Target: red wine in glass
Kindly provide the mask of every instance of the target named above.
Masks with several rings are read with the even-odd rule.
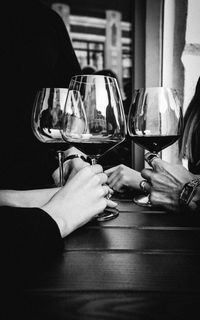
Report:
[[[166,148],[174,143],[179,139],[181,135],[179,134],[176,134],[172,135],[163,135],[141,136],[132,136],[132,140],[143,148],[153,153],[158,153],[162,150]]]
[[[153,87],[151,88],[143,88],[135,90],[129,112],[128,117],[128,132],[134,143],[151,152],[156,154],[176,142],[181,137],[182,123],[182,110],[176,90],[165,87]],[[134,202],[143,206],[151,206],[148,196],[142,196],[134,197]]]
[[[72,145],[76,147],[89,156],[92,164],[98,163],[98,159],[125,139],[126,129],[126,124],[124,111],[120,91],[116,79],[114,78],[102,75],[78,75],[73,77],[72,78],[69,87],[64,111],[62,131],[61,129],[63,138]],[[117,209],[112,209],[107,208],[103,213],[98,215],[97,220],[102,221],[108,220],[114,218],[119,214]]]

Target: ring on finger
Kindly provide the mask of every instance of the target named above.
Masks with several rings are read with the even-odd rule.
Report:
[[[152,160],[153,162],[154,158],[158,158],[160,157],[156,154],[152,153],[147,153],[146,155],[145,153],[144,159],[145,157],[145,161],[150,165],[148,166],[152,166]]]
[[[104,192],[104,196],[106,199],[110,199],[112,195],[110,191],[110,189],[108,185],[103,185]]]
[[[148,192],[145,187],[146,183],[148,183],[148,181],[146,180],[142,180],[139,185],[141,190],[142,190],[143,193],[148,194]]]

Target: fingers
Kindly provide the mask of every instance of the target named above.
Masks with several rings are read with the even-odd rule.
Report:
[[[145,161],[149,164],[149,166],[153,167],[153,164],[156,158],[157,160],[159,158],[157,154],[149,152],[147,152],[144,157]]]
[[[151,190],[151,184],[146,180],[142,180],[139,185],[140,185],[140,188],[144,194],[149,194]]]
[[[106,197],[108,199],[110,199],[114,193],[114,190],[112,189],[107,185],[108,187],[108,193]]]
[[[110,192],[112,190],[108,185],[104,185],[102,186],[103,192],[103,197],[105,197],[109,198]]]
[[[118,182],[119,178],[118,176],[113,176],[110,180],[108,177],[108,183],[111,188],[114,188],[115,185],[115,189]]]
[[[108,199],[107,200],[107,207],[114,208],[118,205],[118,203],[112,200]]]
[[[145,195],[147,192],[145,186],[147,182],[147,180],[142,180],[139,185],[140,187],[140,188]]]
[[[146,153],[144,157],[146,162],[155,170],[153,171],[157,171],[164,172],[168,170],[169,166],[172,166],[169,163],[163,160],[156,154],[149,152],[147,153]]]
[[[114,191],[118,192],[122,192],[122,190],[124,186],[125,185],[121,182],[123,181],[118,180],[120,181],[116,181],[116,183],[112,186],[114,187],[112,187]]]
[[[90,165],[88,162],[81,160],[83,159],[78,158],[74,158],[74,159],[68,161],[71,161],[71,166],[77,170],[78,171],[83,168]]]
[[[119,179],[120,170],[119,168],[121,167],[115,167],[115,169],[111,172],[109,172],[109,175],[107,169],[105,172],[108,176],[108,184],[110,185],[111,189],[116,183]]]
[[[120,192],[122,192],[122,190],[126,183],[127,178],[126,176],[128,175],[126,167],[123,165],[118,165],[110,170],[109,168],[109,173],[107,169],[105,172],[108,176],[108,182],[107,182],[111,188],[115,191]]]
[[[154,173],[153,169],[148,169],[146,168],[141,171],[141,176],[145,179],[140,182],[140,188],[145,194],[149,194],[151,192],[152,184],[152,180],[153,180],[152,178],[155,173]]]
[[[105,169],[105,173],[109,176],[114,172],[117,170],[118,166],[116,166],[111,168],[110,168],[106,170]]]
[[[99,182],[101,185],[105,185],[107,182],[108,178],[106,174],[102,172],[103,173],[98,173],[97,176],[99,180]]]
[[[103,167],[101,165],[97,164],[93,165],[90,165],[90,168],[92,172],[97,174],[103,172]]]
[[[113,176],[110,180],[109,177],[107,182],[109,185],[111,189],[112,187],[113,192],[115,191],[119,192],[122,187],[123,187],[123,183],[121,178],[120,175],[115,175],[117,176]]]
[[[154,170],[146,168],[141,171],[141,175],[145,180],[150,181],[151,181],[152,176],[154,172],[152,171]]]
[[[93,165],[86,169],[87,170],[91,170],[93,175],[95,175],[97,179],[94,180],[94,184],[96,185],[97,184],[101,185],[103,190],[103,196],[105,196],[109,195],[111,197],[114,192],[112,188],[107,184],[108,180],[108,179],[107,175],[103,172],[103,170],[102,166],[98,165]]]

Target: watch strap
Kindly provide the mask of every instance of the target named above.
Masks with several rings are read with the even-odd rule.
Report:
[[[197,188],[200,184],[200,177],[192,180],[185,184],[180,194],[179,201],[180,205],[183,206],[188,206],[190,202],[194,196],[195,192]]]
[[[68,156],[63,160],[66,161],[71,160],[77,158],[79,158],[86,162],[90,162],[88,157],[84,157],[83,155],[77,154],[72,154]]]

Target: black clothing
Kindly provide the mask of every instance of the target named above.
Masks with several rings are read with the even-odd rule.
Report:
[[[192,142],[191,140],[192,146],[193,162],[190,158],[188,161],[188,167],[189,171],[193,173],[194,174],[200,174],[200,148],[198,147],[199,143],[200,131],[200,124],[198,124],[194,130],[192,137]]]
[[[47,213],[40,209],[36,208],[22,208],[0,207],[1,223],[2,226],[1,231],[0,247],[1,255],[1,296],[0,311],[1,319],[27,319],[31,316],[28,304],[27,305],[24,289],[29,287],[29,284],[33,283],[42,274],[44,274],[48,267],[59,255],[62,251],[63,247],[63,243],[58,226],[52,218]]]
[[[55,221],[44,211],[38,208],[28,208],[6,207],[0,207],[1,223],[3,227],[1,231],[1,239],[7,240],[2,242],[1,243],[1,252],[6,251],[8,260],[12,259],[15,263],[13,268],[20,266],[20,272],[24,278],[27,270],[30,271],[30,267],[35,269],[39,266],[40,267],[62,250],[63,244],[59,229]]]
[[[61,18],[52,10],[46,6],[41,4],[35,0],[28,0],[16,1],[13,0],[9,1],[4,1],[1,6],[0,29],[1,44],[0,45],[0,73],[1,71],[0,116],[1,121],[0,128],[1,146],[0,169],[0,188],[16,188],[21,189],[41,187],[52,183],[51,176],[52,171],[58,166],[57,160],[55,156],[54,148],[39,142],[32,132],[31,125],[31,115],[36,93],[39,88],[48,87],[67,88],[71,77],[76,74],[80,74],[80,68],[65,26]]]

